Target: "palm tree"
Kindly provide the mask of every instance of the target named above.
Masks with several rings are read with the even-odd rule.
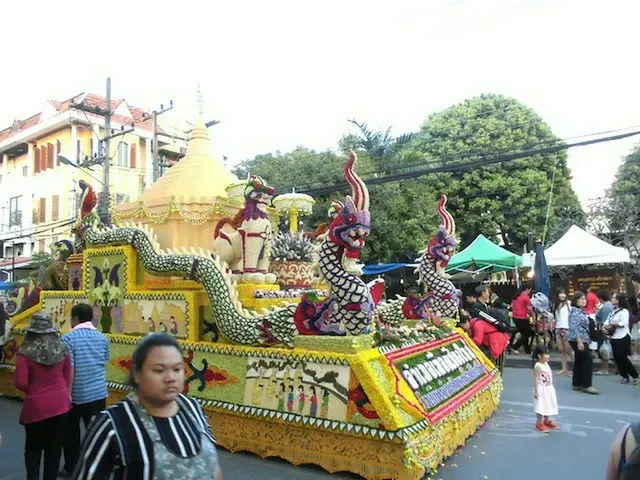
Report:
[[[348,137],[348,142],[353,147],[365,150],[374,163],[377,171],[381,173],[384,171],[387,160],[396,155],[412,141],[414,137],[413,133],[404,134],[398,137],[391,136],[391,126],[384,131],[375,131],[371,130],[366,122],[359,122],[354,119],[348,121],[359,130],[356,134]]]

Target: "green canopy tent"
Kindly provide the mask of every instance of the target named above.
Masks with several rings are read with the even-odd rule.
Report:
[[[522,265],[522,257],[508,251],[492,242],[483,235],[479,235],[469,246],[452,257],[445,272],[451,275],[460,274],[465,274],[492,273],[516,269]]]

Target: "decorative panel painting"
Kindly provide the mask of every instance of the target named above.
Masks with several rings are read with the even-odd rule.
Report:
[[[89,303],[87,299],[83,297],[71,298],[64,296],[48,293],[43,295],[42,304],[43,311],[50,313],[52,316],[52,320],[55,326],[59,328],[62,333],[68,332],[71,328],[71,311],[74,306],[80,303]],[[97,326],[100,317],[94,316],[93,323]]]
[[[185,387],[182,393],[206,400],[213,400],[241,404],[243,399],[245,376],[247,369],[247,358],[241,355],[233,356],[198,350],[190,349],[188,344],[183,344],[184,350],[183,354],[185,365]],[[132,366],[132,354],[136,346],[134,343],[128,342],[121,343],[116,339],[112,339],[111,346],[111,358],[107,366],[107,376],[111,382],[119,384],[127,384],[129,372]]]
[[[188,334],[187,329],[188,319],[188,303],[183,295],[165,295],[160,299],[146,298],[136,295],[126,296],[124,303],[124,319],[123,326],[125,334],[146,334],[154,332],[166,333],[179,338],[186,338]]]
[[[307,362],[293,358],[281,360],[269,359],[251,356],[248,362],[244,400],[244,404],[273,410],[283,413],[289,413],[332,420],[346,421],[349,379],[349,366],[333,365]]]
[[[124,333],[123,318],[123,312],[124,294],[126,290],[127,274],[127,260],[123,250],[114,249],[100,255],[87,255],[85,261],[85,287],[89,302],[94,310],[94,317],[99,319],[97,327],[104,333]]]

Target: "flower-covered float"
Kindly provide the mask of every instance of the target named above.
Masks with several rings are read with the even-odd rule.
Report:
[[[110,403],[127,395],[126,381],[136,343],[148,332],[164,332],[178,338],[183,346],[187,374],[185,392],[202,402],[220,445],[232,451],[245,450],[264,456],[278,456],[295,464],[314,463],[330,471],[351,471],[371,479],[420,479],[461,446],[498,407],[502,384],[498,371],[461,330],[453,329],[451,319],[457,314],[458,294],[442,272],[455,247],[455,225],[447,210],[444,196],[438,207],[443,223],[420,259],[420,279],[425,293],[415,292],[406,298],[379,304],[381,283],[366,284],[359,276],[357,261],[370,230],[369,192],[355,171],[356,159],[352,153],[345,165],[345,176],[353,195],[333,204],[328,231],[320,237],[316,258],[325,289],[297,290],[281,295],[264,293],[281,289],[268,275],[270,228],[265,197],[273,194],[261,180],[249,179],[244,190],[245,204],[233,221],[225,220],[219,229],[227,238],[216,236],[218,256],[206,249],[162,249],[151,226],[121,222],[116,226],[104,226],[95,212],[91,186],[84,186],[82,214],[77,243],[83,254],[72,255],[73,265],[81,265],[82,280],[70,278],[68,291],[42,290],[38,303],[13,317],[13,340],[6,345],[0,371],[0,391],[17,395],[11,380],[16,350],[31,315],[38,310],[49,311],[62,331],[68,331],[70,310],[78,301],[94,305],[94,323],[111,338],[111,360],[107,367]],[[265,301],[269,309],[246,308],[247,301]],[[219,255],[233,260],[232,268]],[[247,293],[254,291],[262,292],[258,298]]]

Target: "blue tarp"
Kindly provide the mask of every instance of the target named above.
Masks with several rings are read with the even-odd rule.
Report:
[[[15,284],[11,282],[6,282],[0,281],[0,291],[3,290],[9,290],[14,288],[15,286]]]
[[[367,275],[376,275],[385,273],[405,267],[409,264],[405,263],[391,263],[389,264],[378,264],[366,265],[363,269],[363,273]]]

